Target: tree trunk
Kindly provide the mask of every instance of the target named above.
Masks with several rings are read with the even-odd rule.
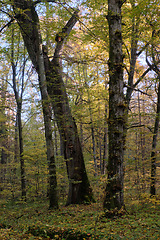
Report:
[[[24,159],[23,155],[24,153],[23,148],[23,144],[22,127],[22,121],[21,117],[22,109],[22,99],[24,88],[23,84],[24,82],[24,72],[26,60],[24,59],[23,65],[22,68],[22,79],[21,92],[19,95],[18,88],[16,78],[16,67],[17,67],[14,61],[15,61],[14,46],[14,28],[13,26],[12,32],[12,36],[11,55],[11,60],[12,72],[12,76],[13,88],[16,102],[17,106],[17,124],[18,128],[19,144],[20,163],[21,175],[21,191],[22,199],[26,201],[26,187],[25,172]]]
[[[17,105],[17,124],[18,128],[19,144],[20,163],[21,175],[21,190],[22,200],[23,198],[26,202],[26,191],[25,174],[24,160],[23,153],[23,144],[22,127],[21,113],[22,111],[22,98],[19,97],[19,94],[17,90],[16,79],[16,67],[13,61],[13,59],[14,55],[12,51],[12,63],[13,79],[13,86],[15,97],[15,98]],[[22,91],[23,93],[23,90]]]
[[[90,202],[93,198],[92,191],[87,176],[80,142],[75,121],[72,116],[68,100],[64,83],[62,77],[59,54],[62,48],[64,41],[69,34],[72,28],[76,22],[78,17],[77,12],[71,18],[63,29],[61,33],[56,36],[57,44],[54,55],[52,61],[49,60],[47,51],[44,47],[44,56],[46,77],[48,85],[48,92],[51,99],[58,128],[63,142],[64,148],[64,156],[66,160],[68,176],[69,178],[69,192],[68,197],[67,204],[78,203]],[[27,49],[30,57],[34,66],[39,74],[39,70],[37,60],[37,54],[39,47],[39,21],[37,13],[36,13],[33,1],[19,0],[14,0],[14,6],[13,6],[22,35]]]
[[[52,138],[52,128],[51,121],[52,113],[50,101],[47,90],[46,81],[45,70],[43,54],[41,39],[40,32],[39,35],[39,39],[38,37],[39,43],[39,50],[37,54],[38,54],[39,82],[40,89],[41,93],[42,102],[43,114],[45,129],[45,135],[47,150],[47,159],[49,167],[49,208],[58,208],[58,204],[57,187],[56,168],[54,153],[54,146]]]
[[[19,141],[19,145],[20,157],[20,161],[21,177],[21,183],[22,199],[24,199],[26,202],[26,184],[25,173],[24,158],[23,153],[24,155],[23,144],[22,127],[21,113],[22,111],[22,101],[18,102],[16,98],[17,104],[17,117],[18,125]]]
[[[109,116],[108,125],[109,147],[108,172],[108,180],[106,188],[104,204],[104,208],[108,213],[108,215],[117,213],[116,212],[124,206],[123,189],[124,175],[124,171],[123,167],[125,135],[124,136],[125,120],[125,109],[126,107],[124,99],[123,88],[123,63],[122,44],[121,21],[121,1],[113,0],[108,0],[108,15],[107,17],[109,25]]]
[[[15,125],[14,129],[15,128],[14,143],[14,158],[15,164],[17,162],[18,158],[18,118],[16,113],[16,118]]]
[[[63,144],[64,153],[64,157],[66,161],[68,178],[69,178],[69,191],[68,195],[67,206],[69,204],[89,202],[92,200],[92,192],[87,175],[85,168],[83,155],[79,138],[76,124],[74,118],[72,117],[64,84],[62,77],[61,69],[59,64],[58,59],[54,58],[54,61],[50,62],[50,66],[46,74],[48,85],[48,92],[52,100],[53,110],[54,108],[54,114]]]
[[[156,181],[156,152],[157,138],[159,129],[160,113],[160,74],[158,77],[159,80],[157,99],[158,97],[157,102],[157,109],[155,121],[154,131],[152,143],[151,161],[151,180],[150,189],[150,193],[152,196],[156,195],[156,185],[155,187]]]
[[[97,176],[98,173],[97,162],[96,152],[97,154],[96,147],[95,132],[93,123],[93,119],[91,105],[90,95],[89,91],[89,87],[86,81],[85,80],[86,89],[87,87],[88,102],[89,113],[90,121],[91,130],[92,142],[93,157],[94,161],[94,176]]]
[[[105,174],[106,170],[107,163],[108,153],[108,125],[107,120],[108,110],[108,106],[106,102],[105,104],[105,108],[104,123],[104,141],[103,139],[104,145],[103,156],[103,160],[101,174]],[[105,82],[105,89],[107,89],[107,85]]]
[[[9,150],[8,147],[7,127],[6,120],[7,120],[6,118],[5,111],[6,99],[7,81],[5,81],[1,83],[1,93],[0,112],[1,119],[0,126],[0,142],[1,156],[0,163],[2,164],[0,172],[1,175],[0,180],[1,184],[0,191],[4,190],[3,189],[3,183],[5,182],[6,168],[7,158],[8,156],[7,151]]]
[[[4,82],[2,82],[1,89],[1,104],[0,108],[1,120],[0,127],[1,143],[1,164],[6,164],[7,162],[7,132],[6,116],[5,112],[6,98],[7,83],[8,82],[4,80]]]

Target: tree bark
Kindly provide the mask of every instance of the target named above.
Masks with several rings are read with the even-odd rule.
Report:
[[[0,172],[1,175],[0,180],[1,184],[0,191],[3,191],[3,184],[5,181],[6,170],[6,166],[8,155],[7,153],[8,149],[8,145],[7,128],[7,120],[5,112],[6,99],[7,81],[5,81],[1,83],[1,89],[0,98],[1,96],[0,105],[0,114],[1,118],[0,127],[0,142],[1,156],[0,163],[2,164]]]
[[[107,161],[108,155],[108,125],[107,121],[108,111],[108,107],[107,103],[105,103],[105,107],[104,118],[104,138],[103,142],[104,142],[103,159],[102,168],[101,174],[105,174],[106,172]],[[107,84],[105,81],[105,91],[107,88]]]
[[[23,144],[22,127],[22,121],[21,117],[22,107],[22,102],[20,101],[21,102],[17,102],[17,110],[18,126],[19,139],[19,143],[20,159],[21,179],[21,183],[22,199],[24,199],[26,202],[26,183],[25,172],[24,155]]]
[[[43,52],[42,48],[41,39],[38,40],[40,41],[39,50],[39,58],[38,62],[39,74],[39,83],[41,94],[42,102],[43,114],[45,129],[45,135],[47,151],[47,158],[49,169],[49,208],[58,208],[58,202],[57,187],[56,168],[54,153],[54,144],[52,138],[52,127],[51,123],[52,113],[50,101],[47,90],[46,80],[44,63]],[[39,39],[40,38],[40,33],[39,35]]]
[[[88,102],[89,113],[90,121],[91,130],[92,142],[93,157],[94,161],[94,176],[97,176],[98,172],[97,162],[97,158],[96,153],[97,153],[96,148],[95,133],[93,122],[92,110],[91,106],[91,102],[89,90],[89,87],[86,81],[85,80],[86,90],[87,88]]]
[[[64,83],[62,78],[62,74],[61,69],[59,62],[59,57],[54,57],[51,63],[46,61],[46,68],[47,69],[46,74],[48,85],[48,92],[52,100],[52,105],[54,110],[54,114],[57,124],[61,137],[63,145],[64,153],[64,157],[66,161],[68,178],[69,178],[69,190],[67,202],[67,205],[71,204],[89,202],[91,201],[93,197],[86,171],[84,161],[81,145],[79,138],[76,124],[74,119],[72,116]],[[49,65],[49,68],[47,68],[47,65]]]
[[[1,119],[2,117],[1,121],[0,126],[1,144],[1,164],[6,164],[7,162],[7,132],[6,116],[5,112],[6,96],[7,85],[7,81],[3,81],[5,82],[2,82],[1,89],[1,104],[0,109]]]
[[[90,202],[93,198],[92,191],[87,176],[80,142],[75,121],[72,116],[66,91],[64,83],[62,78],[62,74],[59,55],[63,45],[64,41],[69,34],[76,22],[78,17],[76,12],[71,18],[63,29],[61,33],[57,34],[56,39],[57,43],[54,55],[52,61],[49,60],[47,51],[44,47],[43,55],[44,53],[45,69],[48,92],[51,99],[54,111],[54,115],[56,119],[58,128],[63,142],[64,150],[64,156],[66,160],[68,176],[69,178],[69,192],[68,197],[67,204],[78,203]],[[37,60],[37,55],[39,43],[38,39],[39,23],[39,19],[34,7],[33,1],[19,0],[14,0],[14,10],[16,14],[18,23],[20,27],[23,38],[31,60],[39,75],[39,70]]]
[[[160,73],[158,77],[159,82],[158,85],[157,102],[157,108],[155,121],[153,137],[152,144],[151,161],[151,178],[150,189],[150,193],[152,196],[156,195],[156,185],[155,187],[156,183],[156,152],[157,140],[159,128],[160,114]]]
[[[26,12],[21,12],[21,15],[19,15],[19,22],[18,22],[20,26],[22,31],[21,32],[24,39],[25,45],[26,43],[26,38],[28,37],[30,41],[34,41],[33,42],[29,42],[30,46],[26,45],[27,49],[33,58],[34,59],[31,58],[32,62],[34,62],[35,66],[36,69],[38,73],[40,90],[41,91],[42,105],[44,121],[45,129],[45,133],[47,152],[47,158],[49,169],[49,207],[52,208],[58,208],[57,184],[56,174],[56,170],[54,154],[54,147],[52,139],[52,135],[51,116],[52,115],[51,110],[50,101],[48,95],[46,84],[46,80],[44,62],[42,46],[40,30],[39,25],[38,17],[34,11],[34,7],[32,7],[32,2],[30,1],[18,1],[14,1],[14,10],[16,10],[15,8],[21,9],[22,10],[26,10]],[[26,24],[30,23],[32,27],[31,29],[27,29],[28,25]],[[36,56],[32,53],[29,51],[36,51]],[[23,171],[23,165],[20,170]],[[34,35],[29,35],[32,33]]]
[[[151,175],[150,192],[151,196],[157,195],[156,194],[156,154],[157,139],[159,130],[160,112],[160,74],[159,63],[160,61],[159,56],[159,52],[157,51],[158,47],[158,43],[155,40],[154,36],[158,34],[157,33],[152,24],[152,37],[151,50],[152,64],[149,62],[148,57],[148,50],[146,53],[146,61],[149,67],[157,74],[158,84],[157,103],[157,108],[155,122],[153,136],[152,144],[151,161]]]
[[[23,147],[23,143],[22,126],[22,121],[21,117],[22,109],[22,99],[24,87],[23,89],[24,74],[23,73],[22,80],[21,93],[20,95],[17,89],[16,74],[16,66],[14,62],[14,30],[13,28],[12,35],[12,40],[11,57],[12,73],[12,77],[13,87],[14,93],[17,106],[17,124],[18,128],[19,144],[20,163],[21,175],[21,191],[22,199],[26,201],[26,185],[25,172],[24,155],[23,157],[24,152]],[[25,67],[25,62],[24,60],[23,67],[23,72]]]
[[[109,25],[109,114],[108,125],[109,147],[108,172],[108,180],[105,192],[104,208],[108,213],[108,215],[114,214],[120,209],[124,206],[123,190],[124,174],[123,164],[124,154],[125,137],[124,133],[125,125],[125,111],[126,107],[124,99],[123,88],[123,61],[122,44],[121,21],[121,1],[115,0],[108,0],[108,15],[107,17]]]

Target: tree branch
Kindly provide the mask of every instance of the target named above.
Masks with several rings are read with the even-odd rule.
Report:
[[[148,47],[149,43],[149,42],[144,45],[146,46],[143,46],[141,50],[136,54],[138,58],[142,52]]]
[[[73,14],[72,16],[67,23],[63,29],[62,27],[62,32],[60,32],[57,34],[55,39],[57,43],[53,59],[52,61],[53,61],[57,58],[59,58],[59,55],[65,41],[69,35],[73,27],[76,23],[77,22],[79,17],[78,14],[79,10],[76,10]]]
[[[149,62],[147,52],[146,53],[146,62],[150,69],[151,67],[151,70],[154,70],[157,74],[158,76],[160,74],[159,70],[157,66],[160,62],[160,60],[156,62],[154,57],[153,56],[153,52],[152,54],[152,58],[154,63],[152,64]]]
[[[33,5],[34,6],[39,3],[44,3],[44,1],[40,0],[38,0],[34,2]],[[45,0],[45,2],[51,3],[49,2],[54,3],[59,3],[55,0]]]
[[[7,26],[8,28],[15,19],[12,19],[0,29],[0,34]]]
[[[147,73],[153,69],[153,68],[152,64],[151,66],[148,66],[150,67],[146,69],[146,70],[140,77],[133,86],[134,89],[146,75]]]
[[[139,89],[135,89],[135,88],[128,85],[124,83],[124,87],[130,88],[131,89],[135,91],[137,91],[148,96],[152,96],[151,95],[146,93],[147,92],[143,92],[143,91]]]
[[[138,124],[133,125],[135,124],[132,125],[126,128],[128,129],[140,127],[144,127],[146,125],[143,124],[139,125],[141,124],[136,125]]]

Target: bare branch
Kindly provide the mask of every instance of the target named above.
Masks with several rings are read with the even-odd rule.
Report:
[[[0,29],[0,34],[7,26],[8,28],[15,19],[12,19]]]
[[[131,89],[135,91],[137,91],[145,95],[150,96],[151,96],[151,95],[147,93],[142,91],[143,90],[137,89],[128,85],[124,83],[124,87],[130,88]]]
[[[11,14],[1,9],[0,8],[0,12],[1,12],[7,15],[12,19],[13,17]]]
[[[150,67],[146,69],[146,70],[139,78],[133,86],[133,88],[135,88],[147,74],[147,73],[153,69],[153,68],[152,64],[151,66],[148,66]]]
[[[36,4],[43,3],[44,3],[44,1],[40,0],[38,0],[34,2],[33,5],[34,7]],[[45,0],[45,2],[51,3],[59,3],[55,0]]]
[[[134,125],[134,124],[126,128],[128,129],[140,127],[144,127],[145,125],[144,124],[140,125],[141,124],[136,124]]]
[[[136,54],[138,58],[139,55],[140,56],[141,53],[148,47],[149,43],[149,42],[144,45],[146,46],[143,46],[141,50]]]
[[[160,62],[160,60],[156,62],[154,57],[153,54],[154,56],[153,51],[152,49],[152,58],[154,63],[152,64],[149,62],[147,52],[146,53],[146,62],[149,67],[149,69],[150,67],[152,71],[153,69],[159,76],[160,72],[157,66]]]
[[[151,127],[144,125],[146,124],[140,124],[142,125],[138,124],[134,124],[126,128],[128,129],[142,127],[147,127],[148,130],[152,133],[153,133],[153,131]]]

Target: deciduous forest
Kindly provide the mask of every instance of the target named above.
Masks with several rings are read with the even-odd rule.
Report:
[[[160,132],[160,4],[159,0],[78,0],[1,0],[0,5],[0,240],[33,239],[66,239],[71,240],[100,239],[160,239]]]

